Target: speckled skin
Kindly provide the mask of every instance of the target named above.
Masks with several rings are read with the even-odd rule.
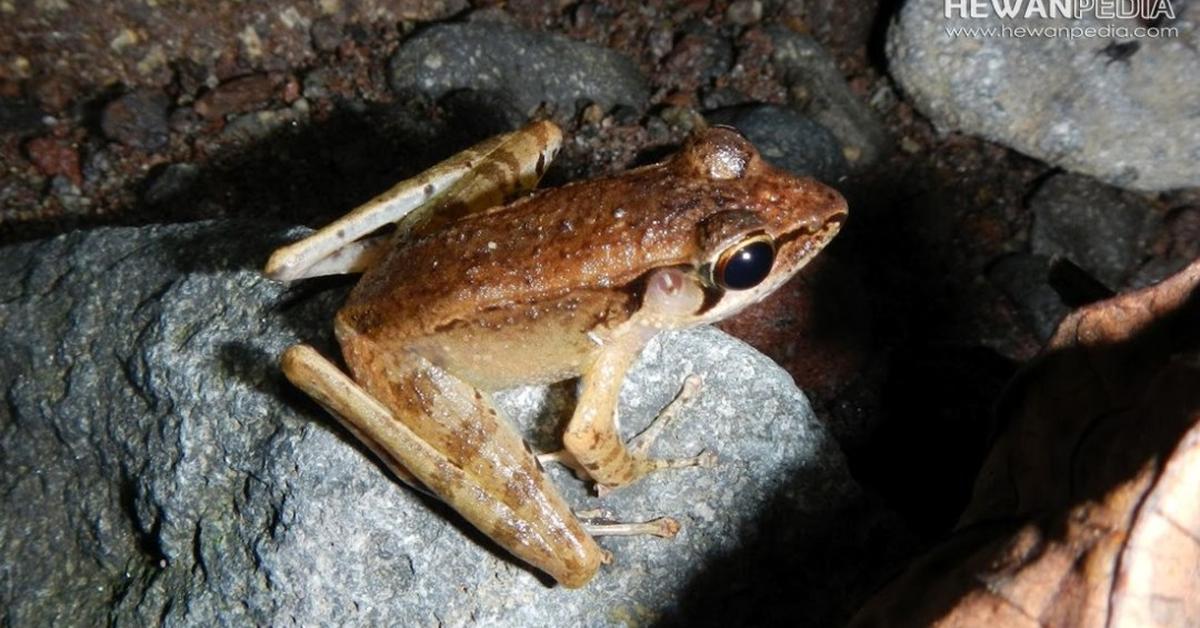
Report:
[[[419,190],[426,201],[401,228],[393,249],[376,257],[336,319],[336,333],[353,381],[309,347],[298,345],[285,353],[283,368],[290,379],[324,405],[401,477],[427,487],[505,549],[572,588],[585,585],[606,557],[543,474],[535,455],[491,403],[489,390],[580,375],[579,403],[562,439],[572,461],[606,490],[623,486],[657,469],[706,463],[707,457],[670,461],[650,459],[645,448],[652,438],[627,447],[616,426],[616,403],[623,376],[646,342],[660,329],[686,327],[718,320],[771,293],[818,252],[837,231],[846,214],[845,202],[831,188],[769,167],[746,140],[733,130],[716,128],[699,133],[671,160],[616,176],[538,193],[506,206],[489,208],[486,200],[526,186],[525,178],[541,174],[561,135],[557,128],[543,121],[460,154],[473,175],[443,191],[425,183],[401,184],[399,194]],[[760,283],[747,290],[723,290],[709,275],[745,241],[773,240],[776,260]],[[267,268],[288,272],[314,248],[301,244],[276,255]],[[315,236],[324,248],[351,238],[339,225],[364,231],[361,224],[345,219]],[[369,215],[371,205],[349,215]]]
[[[846,214],[845,202],[835,191],[811,179],[795,177],[764,162],[750,144],[732,130],[716,128],[694,138],[673,159],[615,176],[538,192],[515,203],[465,217],[439,231],[399,245],[363,277],[339,315],[339,329],[367,336],[383,346],[415,349],[438,364],[452,365],[457,351],[468,357],[450,369],[486,390],[560,379],[579,374],[597,345],[585,336],[617,327],[637,309],[644,277],[653,269],[676,266],[698,271],[730,237],[706,243],[703,225],[717,213],[748,212],[778,244],[775,275],[789,276],[818,251]],[[714,179],[706,160],[722,157],[743,162],[741,176]],[[707,323],[711,317],[684,316],[676,327]],[[480,360],[489,353],[503,354],[501,361]],[[529,360],[520,359],[530,345],[536,348]]]

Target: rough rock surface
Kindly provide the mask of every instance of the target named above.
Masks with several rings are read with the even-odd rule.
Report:
[[[486,98],[492,107],[503,105],[517,123],[545,102],[556,116],[571,117],[580,103],[596,103],[606,110],[617,105],[625,105],[640,111],[645,108],[649,94],[645,80],[631,61],[617,52],[557,35],[528,31],[503,22],[479,21],[466,23],[434,25],[406,41],[390,61],[390,84],[398,93],[419,92],[434,98],[463,90],[477,93],[476,98]]]
[[[1200,118],[1194,114],[1200,106],[1200,55],[1200,4],[1175,2],[1176,18],[1159,25],[1179,29],[1179,36],[1118,41],[1109,37],[950,37],[947,28],[1139,27],[1138,20],[1096,19],[1005,19],[991,15],[986,19],[944,18],[944,0],[913,0],[906,3],[889,34],[887,52],[891,71],[917,107],[940,128],[979,135],[1064,168],[1093,176],[1117,186],[1149,191],[1200,185]]]
[[[1143,260],[1160,219],[1149,202],[1136,195],[1105,186],[1087,177],[1065,174],[1054,176],[1045,181],[1032,196],[1030,204],[1034,219],[1031,235],[1031,247],[1034,253],[1047,257],[1065,257],[1082,268],[1111,289],[1121,288]]]
[[[627,430],[638,430],[671,397],[687,372],[702,374],[702,393],[656,446],[657,453],[679,457],[710,447],[721,455],[719,468],[666,472],[601,500],[586,496],[584,486],[558,467],[550,470],[571,503],[631,520],[672,513],[684,524],[678,539],[604,539],[615,558],[585,590],[556,588],[508,558],[444,507],[399,485],[315,405],[285,383],[274,366],[281,349],[303,337],[329,352],[328,318],[346,291],[344,280],[286,286],[263,279],[255,270],[272,247],[299,234],[245,223],[197,223],[186,225],[96,230],[0,249],[0,387],[0,511],[0,604],[5,624],[410,624],[605,625],[673,620],[793,619],[820,626],[844,620],[875,582],[870,570],[884,551],[875,533],[880,523],[847,474],[840,452],[785,373],[746,346],[710,328],[670,335],[650,346],[624,388],[622,408]],[[542,449],[571,396],[570,386],[509,392],[501,399]]]

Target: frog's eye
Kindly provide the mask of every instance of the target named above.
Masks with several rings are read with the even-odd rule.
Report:
[[[743,290],[755,287],[763,281],[771,271],[775,257],[774,241],[767,235],[758,235],[742,241],[729,248],[720,255],[713,269],[713,280],[717,285],[730,290]]]

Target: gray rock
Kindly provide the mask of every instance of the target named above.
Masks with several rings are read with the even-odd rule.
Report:
[[[131,147],[147,151],[153,151],[165,147],[169,138],[167,110],[169,100],[165,94],[157,90],[140,90],[123,95],[106,105],[101,115],[100,126],[106,137]]]
[[[1064,168],[1089,175],[1121,187],[1149,191],[1200,185],[1200,170],[1194,166],[1200,155],[1200,57],[1195,53],[1200,44],[1200,3],[1174,3],[1178,18],[1161,25],[1179,29],[1179,36],[1118,41],[1105,37],[949,37],[946,28],[1142,27],[1136,20],[1065,19],[944,18],[944,0],[910,0],[889,32],[887,51],[891,72],[917,107],[940,128],[979,135]]]
[[[614,51],[552,34],[524,30],[508,24],[493,21],[434,25],[405,42],[390,61],[390,85],[399,93],[421,93],[436,99],[460,89],[495,94],[501,100],[508,102],[517,116],[514,127],[544,103],[550,104],[556,117],[572,117],[581,101],[594,102],[607,110],[617,105],[626,105],[642,112],[647,105],[649,91],[645,80],[630,60]]]
[[[850,173],[840,143],[831,131],[815,121],[791,109],[772,105],[751,105],[717,110],[705,115],[710,122],[730,125],[741,131],[759,150],[762,156],[773,164],[798,174],[810,176],[833,185]]]
[[[665,472],[599,501],[560,467],[549,471],[572,504],[581,509],[601,506],[628,520],[675,514],[685,526],[677,539],[602,539],[616,559],[579,592],[551,586],[505,556],[446,508],[399,485],[312,402],[283,382],[275,364],[282,349],[303,337],[330,353],[329,318],[344,295],[346,282],[286,286],[263,279],[256,270],[271,249],[299,234],[245,223],[199,223],[190,225],[105,229],[0,249],[0,379],[6,402],[0,405],[0,540],[0,606],[11,625],[78,624],[399,624],[612,625],[670,617],[681,621],[791,618],[819,626],[843,620],[876,581],[879,520],[848,476],[841,454],[786,373],[746,346],[709,328],[668,335],[650,346],[623,389],[622,412],[628,429],[637,430],[673,395],[686,373],[702,374],[702,393],[655,447],[662,456],[690,455],[709,447],[722,457],[718,468]],[[549,434],[571,396],[569,387],[519,390],[503,395],[503,405],[530,434]]]
[[[781,27],[772,27],[767,30],[775,46],[772,55],[772,62],[792,96],[792,105],[800,112],[829,129],[839,140],[849,166],[856,171],[864,170],[879,160],[891,148],[888,134],[876,113],[851,91],[832,56],[813,38]]]
[[[1034,219],[1030,243],[1034,253],[1050,258],[1065,257],[1111,289],[1119,289],[1140,264],[1160,221],[1149,202],[1137,196],[1102,184],[1090,178],[1077,175],[1057,175],[1045,181],[1034,194],[1030,202]]]

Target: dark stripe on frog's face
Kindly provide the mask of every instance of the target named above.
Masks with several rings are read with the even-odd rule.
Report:
[[[807,225],[783,234],[774,240],[776,252],[775,265],[764,284],[746,290],[736,291],[726,290],[707,281],[703,283],[705,298],[703,305],[693,314],[704,322],[712,322],[734,314],[737,310],[718,314],[710,320],[710,317],[727,296],[742,298],[748,295],[758,295],[757,301],[772,292],[814,258],[837,233],[846,217],[847,213],[838,213],[833,215],[822,224],[815,227]],[[801,255],[796,255],[796,246],[802,246],[805,241],[812,243]],[[701,269],[700,275],[705,276]],[[771,285],[772,278],[776,280]]]

